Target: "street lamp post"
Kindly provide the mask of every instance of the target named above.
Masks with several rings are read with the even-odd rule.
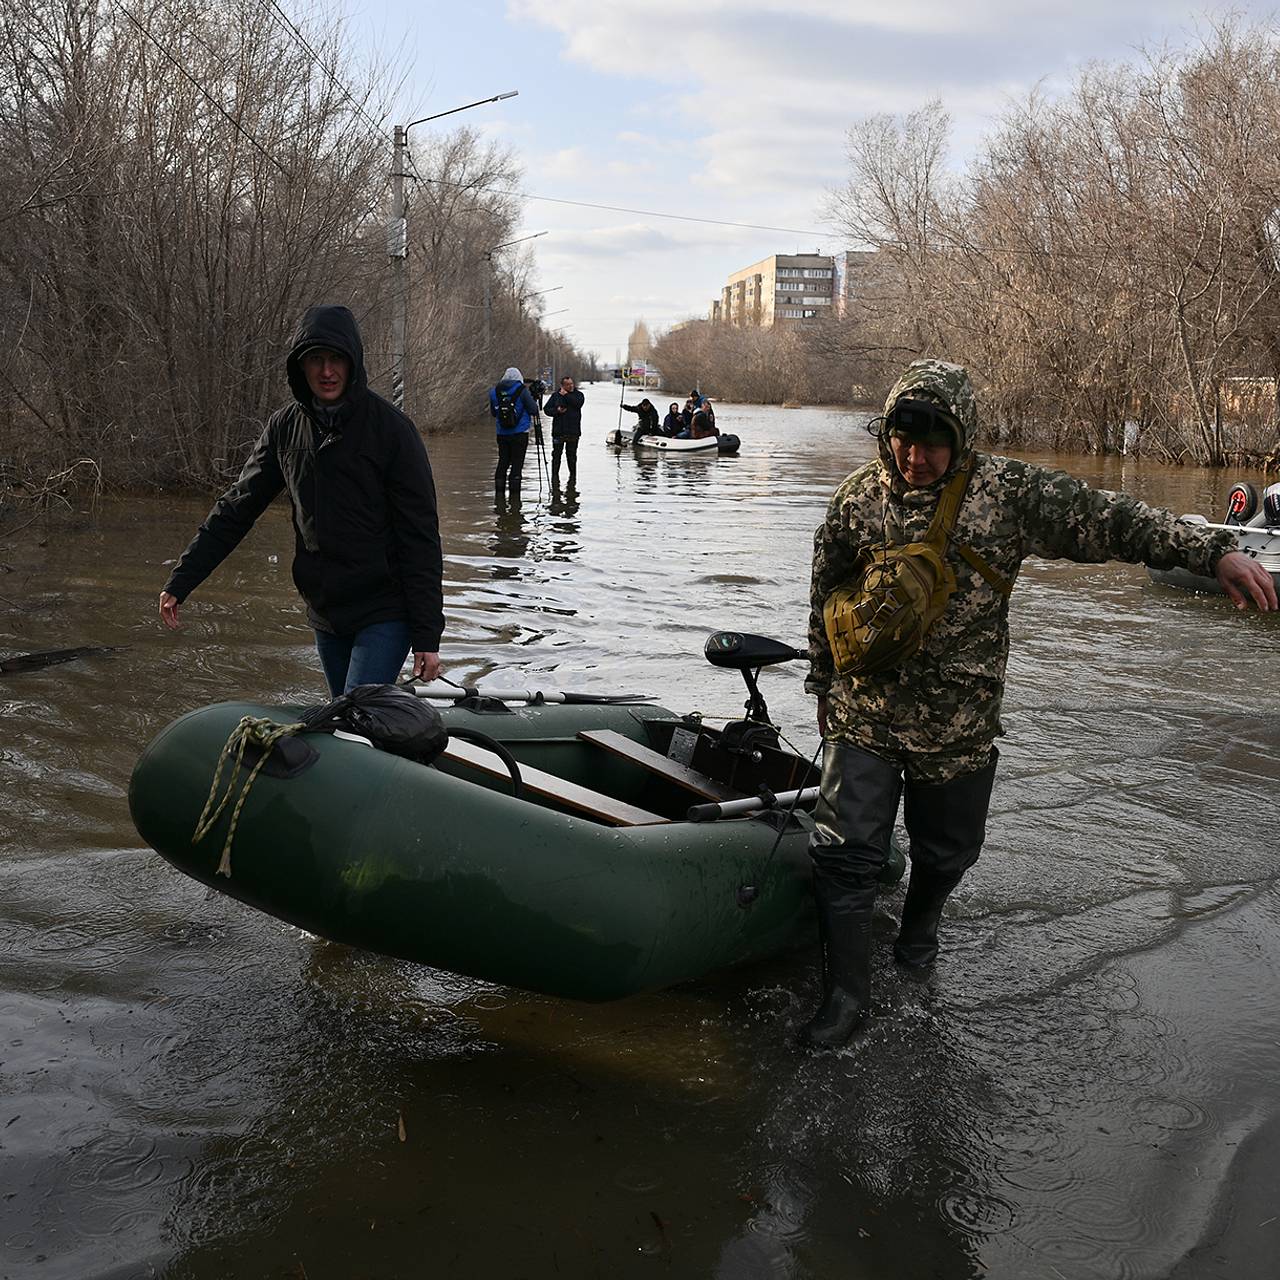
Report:
[[[535,362],[538,366],[538,375],[541,376],[540,347],[543,321],[551,316],[567,312],[570,308],[563,308],[553,312],[549,313],[539,318],[535,332]],[[553,366],[551,385],[556,385]]]
[[[564,286],[554,286],[547,289],[532,292],[521,295],[517,298],[517,302],[521,304],[528,299],[533,297],[542,296],[548,293],[560,290]]]
[[[495,246],[486,251],[483,256],[485,260],[483,305],[484,319],[484,350],[487,357],[490,349],[492,297],[491,293],[492,275],[492,255],[500,250],[548,234],[543,231],[518,238]]]
[[[397,409],[403,409],[407,334],[407,305],[408,283],[407,253],[408,245],[406,210],[404,191],[404,161],[408,131],[416,125],[475,107],[517,96],[519,91],[510,91],[412,121],[405,125],[395,125],[393,134],[392,199],[391,219],[388,231],[388,253],[391,260],[392,288],[391,351],[392,359],[392,402]]]

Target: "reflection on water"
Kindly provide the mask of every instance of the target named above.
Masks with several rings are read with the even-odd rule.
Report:
[[[173,1277],[411,1275],[825,1277],[1260,1275],[1270,1213],[1256,1190],[1274,1176],[1276,965],[1277,621],[1152,585],[1132,567],[1027,564],[1012,605],[1014,652],[990,844],[948,913],[945,956],[930,980],[910,982],[888,960],[898,896],[878,919],[877,1015],[865,1040],[831,1059],[798,1059],[788,1043],[816,993],[810,955],[601,1008],[533,997],[323,944],[195,885],[137,846],[122,795],[139,746],[181,710],[231,696],[304,700],[324,691],[310,636],[289,582],[287,515],[275,509],[188,606],[185,632],[169,636],[152,616],[160,583],[207,504],[160,499],[106,506],[98,520],[5,550],[3,654],[86,644],[118,647],[59,667],[1,677],[0,832],[4,1200],[0,1200],[0,1275]],[[744,438],[740,457],[637,456],[603,447],[616,392],[591,386],[576,488],[553,488],[528,460],[520,505],[493,500],[491,435],[463,434],[431,443],[444,524],[449,624],[442,657],[454,679],[511,671],[564,689],[653,691],[670,707],[733,715],[742,702],[738,681],[699,659],[706,632],[732,625],[803,640],[811,535],[838,480],[872,451],[857,415],[724,406],[721,423]],[[1072,471],[1178,509],[1217,513],[1232,477],[1117,460],[1072,460]],[[816,743],[801,669],[781,666],[765,676],[769,704],[801,751]]]

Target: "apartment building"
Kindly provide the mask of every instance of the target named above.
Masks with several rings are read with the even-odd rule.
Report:
[[[831,256],[815,254],[773,255],[731,275],[718,300],[712,303],[710,315],[711,320],[740,326],[762,326],[810,321],[830,313],[833,305],[835,261]]]
[[[842,318],[846,315],[851,300],[872,291],[879,266],[883,275],[882,264],[877,264],[877,254],[873,251],[850,251],[837,254],[834,259],[833,304],[836,314]]]

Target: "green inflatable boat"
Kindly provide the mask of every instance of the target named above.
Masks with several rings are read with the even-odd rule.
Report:
[[[197,709],[167,726],[138,759],[130,786],[131,815],[142,838],[180,870],[207,885],[324,938],[480,979],[564,997],[607,1001],[770,956],[813,940],[807,847],[817,778],[809,762],[782,748],[754,682],[761,665],[799,655],[758,637],[719,633],[708,641],[708,657],[742,670],[752,694],[746,718],[717,730],[644,701],[527,693],[499,698],[453,689],[441,713],[451,741],[429,767],[343,735],[307,734],[305,758],[252,748],[241,765],[224,760],[224,748],[245,716],[289,725],[298,710],[234,702]],[[231,801],[196,841],[220,760]],[[261,768],[246,788],[252,762],[265,753]]]

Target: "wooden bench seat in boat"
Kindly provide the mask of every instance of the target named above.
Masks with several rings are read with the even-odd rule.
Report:
[[[607,824],[620,827],[665,824],[668,819],[520,762],[521,783],[524,791],[585,814]],[[473,768],[489,777],[506,780],[510,777],[507,766],[499,756],[476,745],[451,738],[441,758]]]
[[[639,743],[614,730],[583,730],[578,733],[578,738],[601,748],[623,759],[630,761],[704,799],[718,802],[743,798],[745,793],[722,785],[704,774]]]

